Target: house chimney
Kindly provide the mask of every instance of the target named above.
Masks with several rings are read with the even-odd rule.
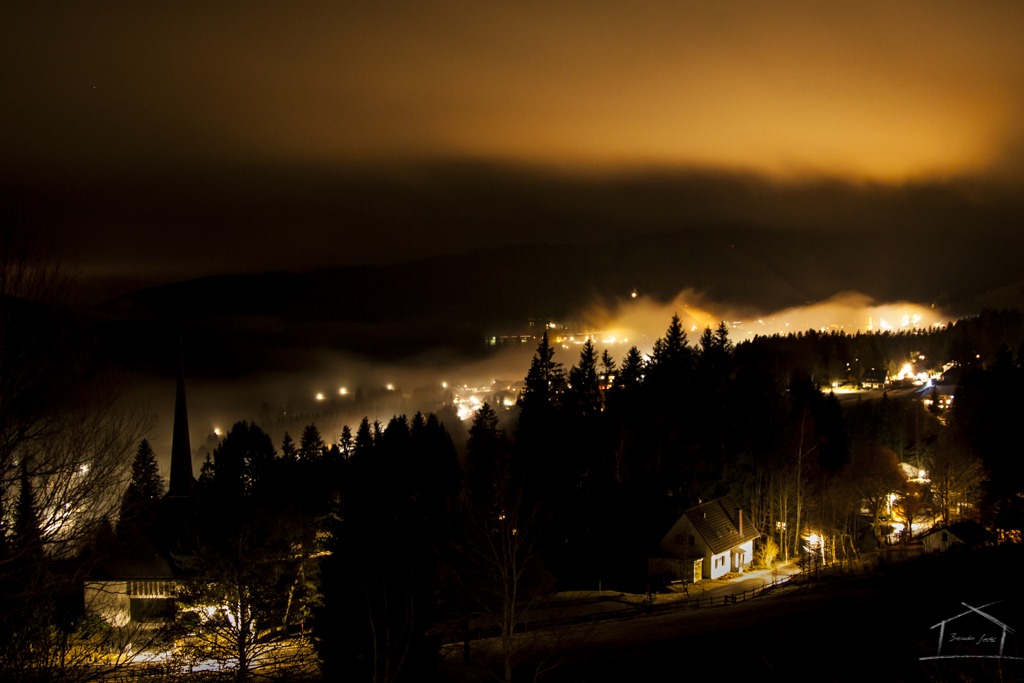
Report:
[[[742,509],[737,509],[738,517],[738,531],[742,539],[743,533],[743,522]]]

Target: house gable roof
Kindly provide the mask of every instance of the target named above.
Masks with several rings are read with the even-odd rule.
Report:
[[[995,537],[980,524],[972,520],[966,520],[943,527],[937,527],[922,536],[927,537],[942,531],[948,531],[954,536],[968,546],[975,546],[989,541],[993,541]]]
[[[743,534],[740,535],[738,527],[738,508],[731,496],[727,495],[686,510],[685,515],[710,548],[713,554],[721,553],[760,536],[759,531],[745,519],[743,525]]]
[[[872,368],[869,370],[864,372],[861,378],[862,382],[884,383],[887,378],[887,373],[885,369],[880,368],[878,369]]]

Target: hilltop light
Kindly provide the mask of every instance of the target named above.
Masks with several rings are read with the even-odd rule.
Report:
[[[221,436],[221,430],[218,426],[213,429],[213,433],[217,436]]]

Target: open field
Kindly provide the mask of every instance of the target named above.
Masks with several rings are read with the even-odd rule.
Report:
[[[1021,681],[1021,662],[990,660],[920,661],[935,652],[937,632],[930,627],[963,611],[963,602],[976,606],[996,602],[990,610],[1018,633],[1024,601],[1024,590],[1015,572],[1023,555],[1020,547],[1004,546],[944,557],[924,557],[901,564],[883,565],[868,574],[827,577],[817,582],[780,588],[771,596],[734,605],[645,616],[527,634],[521,638],[522,658],[518,667],[528,680],[537,669],[548,669],[546,680],[588,681],[661,679],[680,680],[717,672],[726,680],[754,679],[760,681],[814,680],[821,681],[901,680],[916,681],[974,680]],[[493,639],[476,643],[471,667],[462,666],[460,647],[447,650],[446,673],[454,680],[474,680],[499,644]],[[1019,635],[1009,634],[1005,654],[1015,656],[1022,651]]]

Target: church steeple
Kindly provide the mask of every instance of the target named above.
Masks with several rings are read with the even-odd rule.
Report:
[[[168,496],[173,498],[184,497],[189,497],[193,494],[195,483],[193,472],[184,384],[183,361],[179,363],[174,420],[170,475]]]

